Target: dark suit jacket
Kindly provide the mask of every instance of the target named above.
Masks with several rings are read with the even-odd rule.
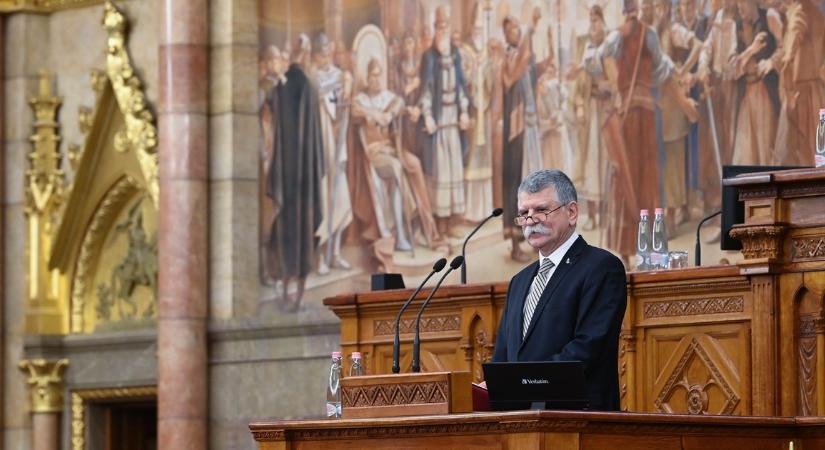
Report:
[[[497,362],[530,361],[583,361],[590,407],[594,410],[619,410],[618,357],[618,340],[626,305],[626,274],[622,262],[607,251],[589,245],[580,236],[562,259],[549,281],[537,305],[526,335],[522,342],[523,305],[539,266],[538,261],[528,266],[511,279],[505,309],[499,325],[493,361]]]

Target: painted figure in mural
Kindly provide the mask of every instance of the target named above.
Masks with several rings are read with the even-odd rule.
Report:
[[[397,92],[403,99],[408,112],[402,116],[402,144],[404,148],[414,152],[418,151],[416,125],[420,116],[420,109],[417,105],[421,81],[419,74],[420,68],[420,58],[416,50],[416,40],[412,35],[408,35],[403,38],[402,53],[398,66],[399,92]]]
[[[541,139],[542,167],[555,168],[571,175],[575,184],[580,184],[583,177],[580,169],[582,166],[574,153],[577,148],[575,132],[575,120],[569,108],[569,95],[563,80],[559,79],[558,71],[555,65],[547,65],[543,74],[539,76],[536,86],[536,103]]]
[[[453,227],[458,219],[466,212],[465,201],[463,154],[466,145],[463,133],[469,126],[468,101],[460,53],[451,42],[449,10],[444,6],[436,8],[435,33],[433,44],[422,56],[421,71],[421,93],[419,101],[422,125],[426,134],[419,142],[424,170],[428,180],[431,201],[440,234],[450,233],[454,237],[462,237]]]
[[[503,84],[501,80],[503,66],[506,55],[504,43],[499,39],[491,38],[487,46],[491,65],[493,81],[492,93],[490,101],[490,119],[492,144],[491,148],[492,154],[491,162],[492,172],[492,192],[494,205],[504,205],[502,184],[503,150],[504,141],[503,136]],[[506,231],[510,228],[504,226],[505,236],[509,236]]]
[[[734,142],[733,164],[768,165],[774,160],[773,148],[780,105],[778,87],[778,76],[770,63],[777,46],[776,38],[769,27],[768,16],[777,12],[758,7],[754,0],[738,0],[737,4],[739,15],[737,26],[737,55],[732,62],[738,81],[738,92],[739,98],[736,116],[736,128]]]
[[[667,214],[677,226],[689,218],[687,191],[686,167],[688,143],[687,139],[690,131],[690,123],[686,115],[679,106],[678,100],[671,91],[662,93],[659,100],[662,117],[662,130],[665,160],[663,169],[664,201],[668,208]],[[667,55],[676,65],[675,70],[680,79],[684,78],[697,61],[701,47],[701,43],[692,32],[677,22],[672,21],[671,0],[655,0],[654,7],[656,22],[656,28],[663,54]],[[681,63],[679,59],[687,52],[687,58]]]
[[[483,220],[493,208],[492,187],[492,140],[490,118],[490,104],[494,79],[493,66],[486,48],[481,8],[476,7],[469,42],[462,46],[462,53],[469,99],[469,111],[471,126],[467,133],[468,145],[464,175],[466,198],[466,206],[465,219],[475,222]]]
[[[735,0],[724,0],[721,7],[711,19],[710,29],[700,54],[697,75],[700,79],[705,96],[705,103],[702,108],[708,115],[713,114],[715,127],[711,129],[708,117],[708,127],[701,128],[706,132],[701,157],[703,169],[701,173],[702,184],[705,188],[706,211],[715,211],[721,207],[721,180],[720,171],[717,165],[728,165],[732,161],[736,96],[737,90],[733,67],[730,62],[736,53],[736,23],[738,15]],[[719,164],[716,161],[718,148]]]
[[[525,263],[531,257],[522,251],[519,244],[523,236],[519,228],[511,226],[517,214],[517,193],[520,180],[525,176],[543,167],[535,91],[537,79],[534,53],[532,49],[532,39],[535,27],[541,18],[540,10],[536,8],[533,12],[531,24],[523,35],[518,21],[515,17],[509,16],[503,20],[503,31],[508,47],[501,69],[501,79],[503,95],[502,115],[503,121],[502,188],[505,230],[505,236],[510,237],[512,242],[511,258]]]
[[[343,234],[352,220],[352,212],[347,174],[347,136],[349,124],[349,106],[352,89],[352,75],[342,70],[333,63],[333,48],[326,35],[321,33],[316,41],[313,67],[311,73],[318,90],[325,171],[322,181],[321,196],[323,220],[316,232],[321,249],[318,265],[318,273],[324,275],[328,273],[331,267],[348,270],[353,266],[341,256],[341,242]]]
[[[682,75],[682,84],[689,89],[690,97],[696,101],[699,106],[699,121],[690,125],[688,137],[687,160],[687,177],[688,193],[692,201],[691,213],[698,212],[701,216],[711,211],[708,206],[708,196],[719,194],[709,192],[714,189],[719,190],[719,185],[717,163],[714,155],[715,149],[713,145],[709,121],[710,117],[706,102],[706,94],[703,90],[698,75],[698,55],[694,64],[690,65],[687,61],[691,55],[689,51],[676,49],[673,59],[678,64],[684,67]],[[678,22],[692,32],[702,47],[710,31],[710,19],[700,11],[697,4],[698,0],[679,0],[678,7]],[[706,183],[700,181],[700,166],[704,175],[713,174],[712,178]]]
[[[786,28],[783,36],[781,53],[775,60],[780,77],[780,91],[782,102],[775,147],[776,157],[771,164],[804,165],[812,165],[812,157],[815,146],[815,125],[818,121],[818,109],[825,105],[825,19],[822,12],[812,0],[795,0],[787,2],[786,15]]]
[[[639,20],[645,25],[650,27],[654,27],[655,21],[654,0],[641,0],[640,4],[639,13]]]
[[[267,173],[272,156],[274,138],[273,113],[270,108],[271,97],[276,95],[275,88],[286,81],[284,74],[288,65],[288,55],[284,55],[277,46],[269,45],[264,48],[259,58],[259,121],[261,129],[261,139],[259,173],[261,188],[260,192],[266,192],[266,185]],[[272,202],[262,202],[261,206],[260,227],[260,242],[265,243],[269,242],[274,215]],[[272,263],[267,245],[261,245],[260,252],[259,277],[264,284],[271,285],[276,281],[270,270]]]
[[[569,110],[568,91],[562,79],[561,81],[552,51],[542,63],[537,64],[536,103],[541,141],[543,167],[556,168],[572,176],[574,183],[578,184],[582,182],[581,164],[574,154],[577,147],[575,131],[575,122],[574,113]],[[552,31],[549,26],[547,31],[548,43],[548,48],[553,49]]]
[[[631,178],[634,182],[638,207],[648,209],[661,204],[661,172],[656,125],[654,88],[658,87],[660,92],[674,95],[682,109],[694,122],[698,116],[695,106],[684,94],[674,78],[675,66],[668,56],[662,53],[656,31],[640,22],[637,16],[637,4],[635,0],[627,0],[624,4],[625,23],[609,34],[600,48],[600,58],[612,57],[616,59],[618,88],[622,99],[621,116],[624,142],[627,148],[634,153],[631,169]]]
[[[290,65],[285,74],[285,82],[277,85],[268,99],[269,108],[272,112],[273,147],[267,175],[266,195],[271,199],[274,215],[268,246],[272,263],[270,269],[274,277],[283,281],[283,302],[294,309],[299,308],[317,244],[316,232],[322,220],[321,197],[321,179],[324,173],[324,152],[318,92],[307,75],[311,41],[302,33],[293,43],[290,55]],[[289,300],[288,291],[291,280],[297,281],[296,294],[293,300]]]
[[[362,223],[363,236],[373,242],[374,254],[385,268],[392,261],[393,250],[408,251],[414,246],[413,222],[420,226],[422,234],[431,248],[440,240],[433,217],[421,164],[417,157],[400,146],[399,132],[400,117],[405,111],[403,99],[380,84],[384,69],[376,58],[368,62],[366,91],[358,93],[354,99],[352,112],[362,153],[354,153],[355,191],[367,194],[357,196],[354,205],[356,218]]]
[[[603,217],[605,244],[627,261],[635,251],[636,225],[638,210],[630,166],[630,159],[622,137],[622,128],[619,116],[621,104],[616,85],[617,70],[613,59],[603,60],[600,56],[600,49],[607,33],[602,8],[594,4],[589,13],[590,26],[588,41],[583,51],[581,64],[572,70],[576,77],[576,92],[574,100],[579,127],[585,133],[580,133],[579,152],[589,170],[579,191],[588,198],[588,210],[595,210],[598,201],[604,198]]]

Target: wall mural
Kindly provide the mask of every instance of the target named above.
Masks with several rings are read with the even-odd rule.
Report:
[[[813,165],[818,108],[825,106],[825,24],[822,1],[690,0],[593,1],[467,0],[266,0],[261,2],[259,77],[261,140],[261,277],[286,309],[298,309],[308,280],[334,280],[380,271],[411,273],[429,268],[435,258],[459,252],[464,235],[496,207],[504,208],[503,219],[482,240],[484,245],[504,249],[485,257],[522,265],[532,257],[513,221],[517,186],[523,175],[541,167],[556,167],[566,172],[577,186],[580,206],[579,228],[589,241],[625,257],[634,253],[639,208],[665,207],[672,236],[688,233],[686,225],[719,208],[721,165]],[[499,270],[497,279],[505,280],[513,273]]]

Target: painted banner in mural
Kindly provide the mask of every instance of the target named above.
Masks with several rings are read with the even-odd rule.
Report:
[[[664,207],[673,237],[687,233],[688,225],[720,207],[721,165],[813,165],[818,108],[825,106],[825,24],[822,1],[609,0],[585,2],[570,0],[272,0],[261,2],[259,77],[261,140],[261,277],[264,284],[281,287],[284,301],[297,307],[308,282],[343,280],[375,272],[422,273],[439,257],[459,253],[464,236],[496,207],[504,208],[503,218],[488,226],[473,249],[483,259],[520,266],[531,258],[514,223],[517,185],[524,175],[538,168],[555,167],[567,173],[577,186],[580,208],[579,229],[589,241],[625,257],[634,253],[638,210]],[[497,270],[487,277],[505,281],[513,272]]]

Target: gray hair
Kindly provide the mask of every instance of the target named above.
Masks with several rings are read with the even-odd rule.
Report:
[[[556,169],[542,169],[530,173],[519,185],[518,192],[536,193],[552,186],[555,190],[560,203],[565,204],[576,201],[577,203],[577,193],[575,187],[569,177],[561,171]]]

